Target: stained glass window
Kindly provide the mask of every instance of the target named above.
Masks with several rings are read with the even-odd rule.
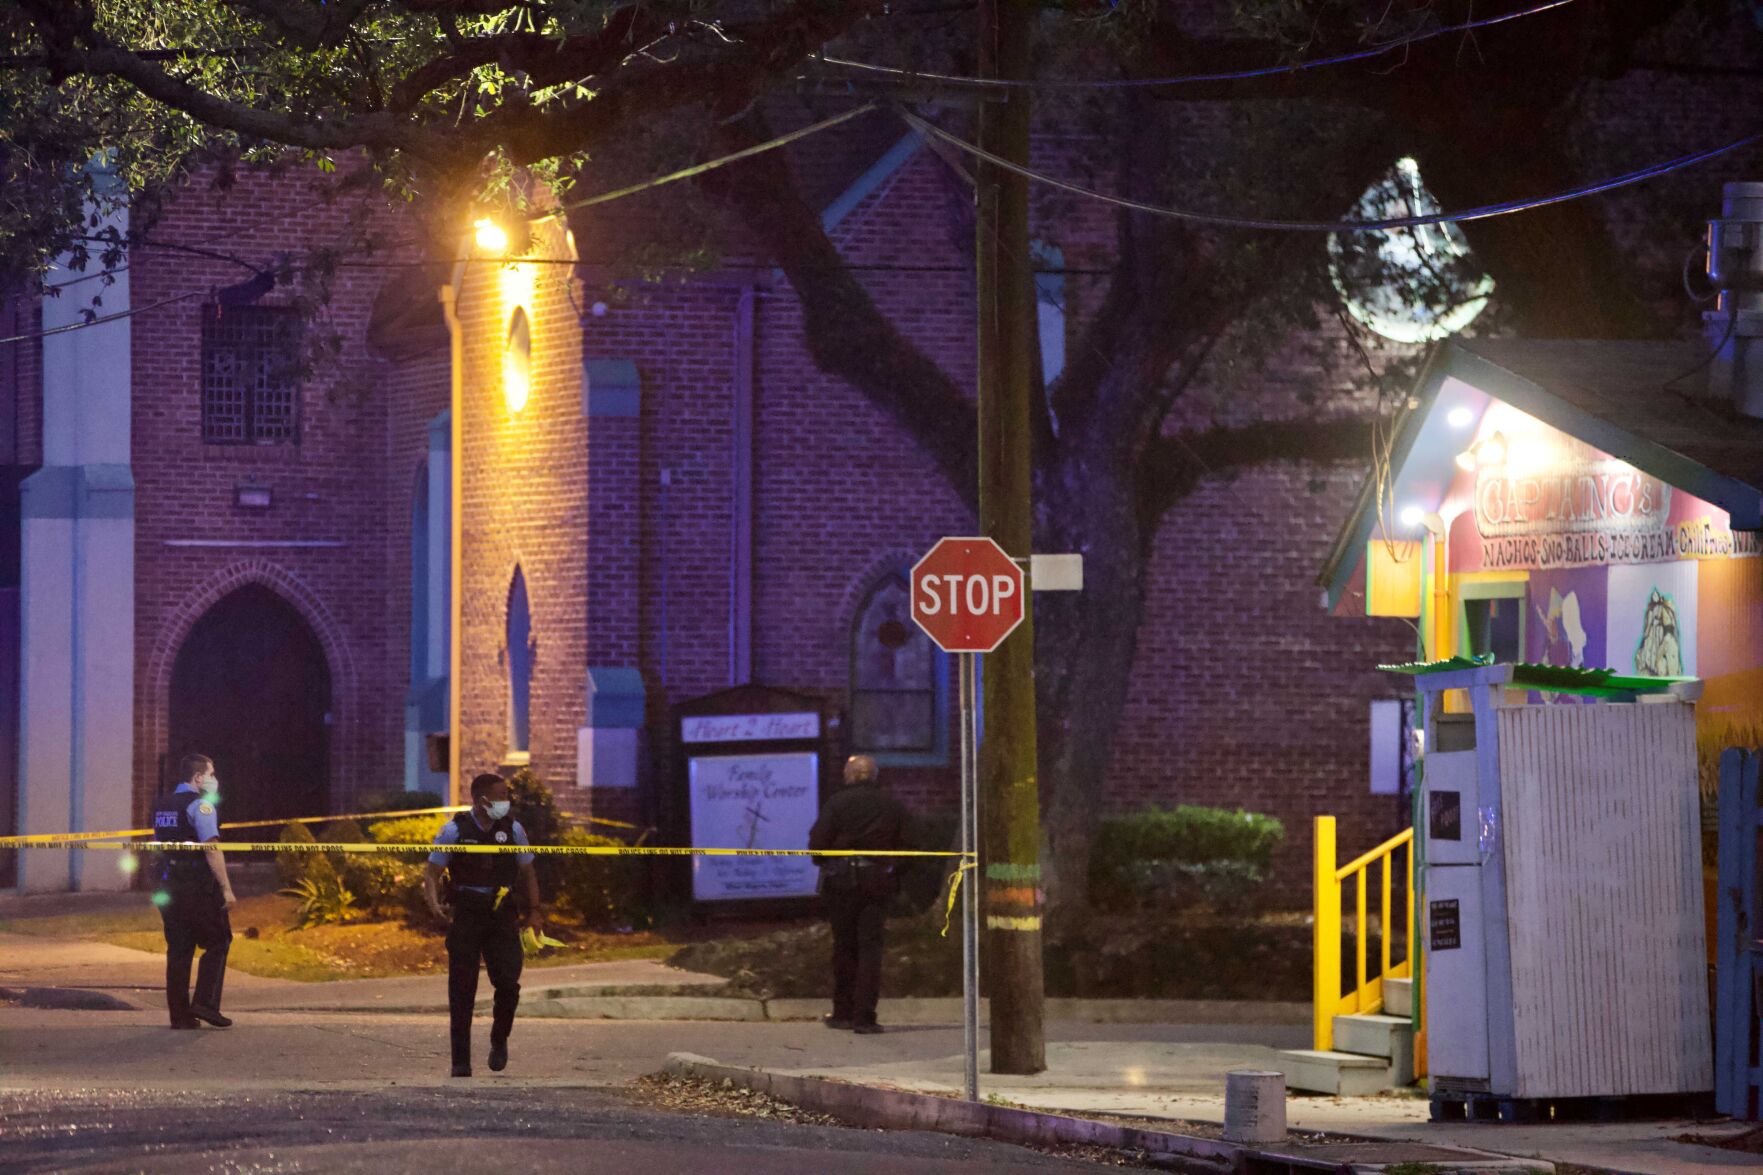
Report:
[[[851,723],[853,748],[860,751],[927,755],[942,752],[946,745],[945,673],[941,653],[911,619],[908,585],[903,574],[889,573],[874,586],[859,611],[852,638],[852,692]]]

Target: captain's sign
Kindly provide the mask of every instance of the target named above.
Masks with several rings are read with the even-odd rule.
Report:
[[[1536,535],[1582,532],[1613,534],[1664,530],[1669,512],[1671,487],[1617,459],[1587,460],[1562,452],[1557,459],[1535,468],[1494,467],[1478,471],[1474,502],[1476,527],[1483,536]]]

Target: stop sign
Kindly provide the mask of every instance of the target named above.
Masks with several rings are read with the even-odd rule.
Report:
[[[1021,623],[1024,613],[1024,576],[1022,570],[992,539],[981,537],[947,537],[940,540],[912,569],[910,580],[913,619],[942,650],[955,653],[987,653],[993,651]]]

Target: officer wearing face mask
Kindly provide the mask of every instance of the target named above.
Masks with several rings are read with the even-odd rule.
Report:
[[[167,946],[166,993],[172,1029],[198,1029],[203,1021],[221,1028],[233,1024],[220,1010],[225,964],[232,937],[228,912],[236,902],[220,849],[210,848],[203,851],[164,851],[155,903],[160,909]],[[181,761],[177,788],[154,802],[153,837],[160,841],[210,844],[219,840],[218,787],[211,758],[201,754],[186,754]],[[190,987],[191,967],[196,948],[202,949],[193,998]]]
[[[447,937],[452,1076],[471,1076],[471,1032],[480,958],[495,990],[488,1066],[494,1072],[507,1067],[507,1044],[519,998],[523,954],[519,936],[523,924],[543,933],[539,891],[531,853],[450,853],[441,848],[429,856],[424,879],[425,899],[437,918],[451,921]],[[444,825],[435,838],[435,845],[529,845],[526,831],[512,818],[509,785],[498,775],[481,773],[470,784],[472,807]],[[447,876],[446,897],[440,893],[443,869]]]

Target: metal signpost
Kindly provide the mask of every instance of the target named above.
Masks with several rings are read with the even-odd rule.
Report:
[[[976,729],[978,657],[997,648],[1023,620],[1025,583],[1022,568],[989,538],[954,537],[942,539],[912,568],[910,586],[913,619],[942,650],[958,655],[961,735],[961,843],[964,856],[957,869],[974,871],[961,888],[962,919],[965,1097],[978,1100],[978,806],[977,789],[978,733]]]

